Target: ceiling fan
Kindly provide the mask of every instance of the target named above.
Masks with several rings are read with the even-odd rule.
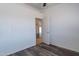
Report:
[[[47,5],[47,3],[43,3],[43,7],[46,7]]]

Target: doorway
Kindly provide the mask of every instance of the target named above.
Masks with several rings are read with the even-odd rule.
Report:
[[[42,19],[38,18],[35,18],[36,28],[36,45],[40,45],[41,42],[42,44]]]

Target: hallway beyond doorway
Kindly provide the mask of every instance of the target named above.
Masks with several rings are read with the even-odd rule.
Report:
[[[36,45],[40,45],[38,44],[42,43],[42,20],[39,18],[34,19],[37,21],[35,21],[36,27]]]

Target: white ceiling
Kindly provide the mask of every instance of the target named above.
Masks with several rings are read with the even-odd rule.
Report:
[[[47,3],[46,7],[43,7],[43,3],[26,3],[29,5],[40,10],[41,10],[48,7],[57,5],[58,4],[60,3]]]

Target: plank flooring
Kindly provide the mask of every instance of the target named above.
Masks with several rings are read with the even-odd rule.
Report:
[[[40,45],[31,47],[32,48],[25,49],[23,50],[10,55],[8,56],[79,56],[79,53],[72,51],[66,50],[62,48],[57,47],[52,45],[49,45],[42,43]]]
[[[36,40],[36,45],[40,45],[38,44],[42,43],[42,37],[37,37]]]

